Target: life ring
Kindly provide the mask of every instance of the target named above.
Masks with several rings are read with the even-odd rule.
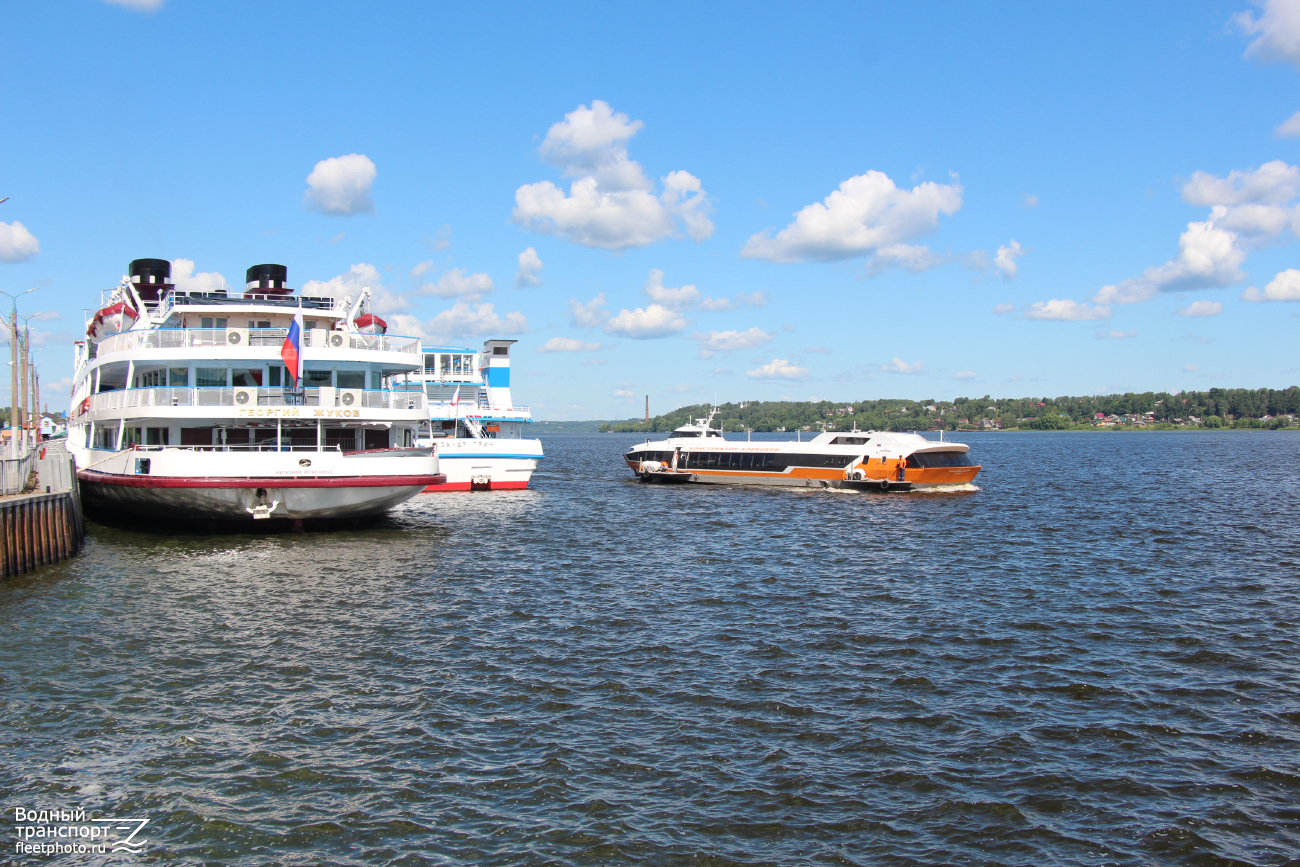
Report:
[[[864,477],[863,471],[854,471],[851,475],[851,479],[857,481],[861,481]]]
[[[884,491],[888,489],[890,484],[890,480],[886,477],[880,480],[880,490]]]
[[[86,413],[89,409],[91,401],[91,397],[88,397],[82,401],[78,415]]]

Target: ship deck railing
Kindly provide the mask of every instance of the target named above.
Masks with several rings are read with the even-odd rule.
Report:
[[[233,288],[209,292],[187,291],[171,291],[159,302],[143,302],[151,320],[159,322],[166,321],[176,305],[187,306],[248,305],[281,307],[294,309],[334,311],[342,309],[341,300],[326,296],[263,294],[252,294],[247,297],[245,292]]]
[[[343,447],[337,443],[327,443],[318,445],[314,443],[296,443],[282,438],[278,444],[274,439],[264,440],[254,443],[243,443],[160,445],[129,444],[123,448],[133,451],[154,452],[175,451],[228,452],[291,452],[344,453]]]
[[[230,334],[234,331],[248,331],[248,345],[275,348],[282,347],[288,332],[287,328],[252,328],[248,329],[194,328],[162,329],[151,328],[124,332],[103,339],[94,346],[94,357],[101,357],[106,354],[136,349],[170,349],[211,347],[230,348]],[[354,350],[396,352],[418,356],[420,352],[420,338],[402,336],[353,332],[327,331],[328,335],[342,334],[347,337],[346,345],[332,348],[340,350]],[[313,347],[313,330],[306,330],[302,336],[303,347]]]
[[[121,389],[97,393],[91,397],[89,411],[147,407],[232,406],[253,406],[252,402],[237,402],[241,392],[246,398],[249,391],[257,391],[256,407],[321,407],[320,388],[309,387],[297,392],[274,387],[160,387]],[[345,389],[337,388],[332,402],[326,405],[354,408],[405,410],[424,409],[425,397],[420,392],[396,392],[388,390]],[[345,404],[345,396],[352,391],[360,391],[360,404]]]

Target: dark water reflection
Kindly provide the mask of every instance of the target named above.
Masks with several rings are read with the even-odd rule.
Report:
[[[972,494],[890,496],[736,488],[640,486],[616,461],[633,436],[548,437],[545,470],[527,493],[426,496],[366,530],[277,536],[171,536],[98,526],[79,560],[0,585],[0,792],[10,825],[14,807],[79,807],[151,818],[143,863],[319,864],[1283,864],[1300,855],[1300,685],[1298,681],[1300,436],[1289,434],[1134,434],[981,435],[971,441],[986,469]]]

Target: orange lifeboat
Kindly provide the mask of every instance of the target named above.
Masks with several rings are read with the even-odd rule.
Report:
[[[119,301],[101,309],[96,313],[87,329],[87,336],[97,341],[109,336],[129,330],[138,318],[138,312],[132,308],[124,301]]]

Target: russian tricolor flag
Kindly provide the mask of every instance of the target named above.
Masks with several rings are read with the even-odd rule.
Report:
[[[301,378],[303,362],[301,348],[302,340],[303,320],[301,310],[295,314],[281,350],[281,357],[289,373],[293,378],[295,387]]]

